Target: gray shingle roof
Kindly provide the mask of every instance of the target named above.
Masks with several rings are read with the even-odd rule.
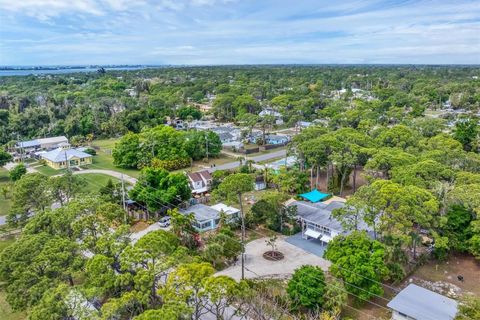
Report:
[[[451,320],[455,318],[457,311],[457,302],[454,300],[414,284],[410,284],[386,305],[390,308],[407,315],[415,319],[422,320]]]

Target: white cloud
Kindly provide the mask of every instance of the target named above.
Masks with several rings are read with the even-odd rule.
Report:
[[[21,14],[25,14],[29,16],[35,17],[41,20],[45,20],[49,18],[57,16],[63,13],[79,12],[94,15],[101,15],[103,13],[96,2],[92,0],[20,0],[16,1],[6,0],[0,0],[0,10],[10,11]]]
[[[24,0],[16,2],[0,15],[0,19],[11,16],[5,24],[8,33],[1,37],[2,53],[0,63],[11,64],[25,60],[46,59],[66,62],[75,60],[79,63],[173,63],[183,64],[267,63],[395,63],[480,63],[480,3],[469,1],[432,1],[384,2],[380,0],[331,2],[326,0],[297,0],[293,3],[286,0],[239,1],[223,0],[66,0],[62,1],[48,0]],[[26,15],[48,20],[52,25],[32,26],[34,19],[19,19]],[[0,0],[0,11],[7,7],[8,0]]]

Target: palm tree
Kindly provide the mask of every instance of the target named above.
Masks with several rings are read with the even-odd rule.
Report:
[[[245,164],[248,166],[250,174],[252,171],[252,166],[254,162],[255,164],[255,161],[250,159],[248,160],[246,160]]]
[[[239,161],[240,165],[242,165],[244,160],[245,160],[245,157],[243,156],[239,156],[235,159],[238,161]]]

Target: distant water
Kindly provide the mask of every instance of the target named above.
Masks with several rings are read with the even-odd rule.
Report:
[[[65,68],[57,67],[59,68],[43,69],[18,69],[0,70],[0,77],[5,76],[18,76],[37,75],[60,74],[64,74],[82,72],[96,72],[101,67],[87,67],[69,68]],[[106,71],[119,70],[137,70],[144,69],[152,67],[140,66],[123,66],[121,67],[103,67]]]

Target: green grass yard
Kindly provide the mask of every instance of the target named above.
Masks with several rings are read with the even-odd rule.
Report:
[[[114,148],[115,144],[119,139],[105,139],[101,140],[96,140],[92,142],[92,146],[96,147],[97,155],[93,157],[93,164],[85,167],[87,168],[96,169],[104,169],[117,171],[128,175],[135,178],[138,178],[140,174],[140,170],[136,169],[127,169],[118,167],[113,164],[113,159],[111,153],[112,149]],[[177,172],[192,171],[196,171],[207,168],[214,164],[218,166],[219,165],[234,161],[236,160],[229,156],[224,154],[220,154],[218,158],[211,158],[208,162],[202,161],[194,161],[191,167],[184,168],[174,171]]]
[[[107,175],[101,174],[87,173],[89,174],[83,174],[78,176],[82,178],[86,181],[86,185],[83,187],[82,191],[85,192],[91,192],[96,193],[104,186],[105,186],[110,179],[115,183],[119,181],[119,180],[113,177]]]
[[[46,165],[40,165],[42,166],[34,167],[35,171],[36,170],[40,173],[48,177],[65,173],[65,170],[63,169],[58,169],[60,170],[54,169]]]
[[[7,215],[11,205],[11,192],[10,190],[10,194],[7,195],[7,199],[2,195],[4,194],[0,194],[0,216],[2,216]],[[8,170],[2,167],[0,167],[0,188],[1,188],[10,184],[10,181],[9,174]]]
[[[25,312],[13,312],[10,307],[7,301],[6,302],[6,297],[5,293],[1,290],[0,291],[0,319],[5,320],[22,320],[27,319],[27,316]]]
[[[113,158],[111,154],[112,150],[119,139],[117,138],[112,138],[110,139],[106,139],[96,140],[92,142],[92,147],[94,147],[98,154],[93,157],[93,164],[86,166],[86,168],[95,169],[101,169],[112,170],[123,173],[132,177],[138,178],[141,172],[137,169],[127,169],[118,167],[113,164]]]

